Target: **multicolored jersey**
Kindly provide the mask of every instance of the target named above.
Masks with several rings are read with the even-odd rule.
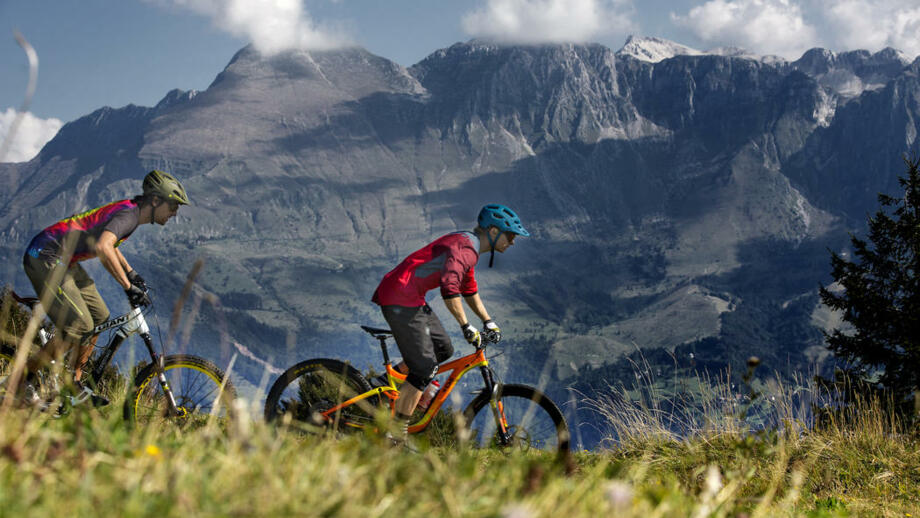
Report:
[[[479,239],[473,232],[455,232],[441,237],[419,250],[411,254],[395,268],[386,274],[373,295],[372,301],[382,306],[393,305],[416,307],[425,305],[425,293],[439,286],[443,298],[475,295],[478,289],[474,274],[474,267],[479,257]]]
[[[106,229],[116,235],[116,247],[131,235],[138,225],[139,209],[137,204],[130,200],[120,200],[64,219],[46,228],[34,237],[27,248],[26,255],[47,260],[62,260],[65,253],[64,246],[73,246],[73,251],[69,261],[70,265],[95,257],[95,243]]]

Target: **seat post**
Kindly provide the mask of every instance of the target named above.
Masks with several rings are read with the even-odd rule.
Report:
[[[390,365],[390,359],[388,355],[388,351],[386,345],[386,335],[377,335],[376,337],[380,342],[380,344],[384,360],[386,365]]]

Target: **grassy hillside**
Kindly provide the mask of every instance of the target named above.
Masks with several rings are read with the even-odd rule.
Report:
[[[865,403],[827,419],[815,419],[810,406],[823,400],[806,382],[787,389],[778,381],[751,380],[752,369],[745,377],[746,388],[717,379],[681,377],[670,380],[649,375],[630,389],[621,387],[586,402],[600,419],[601,433],[611,439],[602,447],[560,458],[550,452],[475,450],[449,436],[416,436],[417,452],[394,448],[374,434],[339,437],[305,436],[265,425],[258,417],[261,400],[240,407],[241,418],[233,423],[212,423],[190,431],[173,428],[130,430],[123,422],[117,389],[111,406],[100,409],[78,407],[61,419],[23,409],[0,407],[0,517],[85,515],[168,516],[455,516],[516,518],[602,516],[644,517],[801,516],[920,516],[920,433],[906,429],[876,404]],[[7,304],[3,310],[7,334],[21,333],[26,317]]]
[[[476,451],[463,446],[423,447],[418,453],[392,448],[373,435],[336,438],[302,437],[245,419],[228,430],[206,427],[195,430],[127,430],[115,408],[109,411],[82,409],[60,419],[13,409],[0,416],[0,516],[48,516],[114,514],[129,516],[491,516],[513,518],[557,516],[920,516],[920,442],[915,435],[902,433],[880,413],[869,408],[846,427],[831,424],[820,431],[741,433],[718,429],[679,440],[649,429],[610,449],[576,453],[568,462],[537,452]]]

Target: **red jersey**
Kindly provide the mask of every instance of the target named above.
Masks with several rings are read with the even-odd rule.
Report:
[[[443,298],[475,295],[478,289],[474,274],[474,267],[479,257],[479,240],[475,233],[469,232],[455,232],[441,237],[419,250],[411,254],[396,267],[385,275],[372,297],[372,301],[381,306],[393,305],[416,307],[426,305],[425,293],[439,286]]]

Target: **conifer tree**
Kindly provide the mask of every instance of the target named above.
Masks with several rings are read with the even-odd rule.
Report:
[[[898,178],[904,194],[900,198],[879,194],[881,207],[875,215],[868,218],[868,240],[862,240],[851,234],[853,261],[833,253],[831,261],[836,287],[821,288],[820,295],[823,302],[832,309],[841,311],[846,326],[825,334],[829,349],[847,362],[846,371],[852,381],[859,381],[869,387],[890,393],[897,405],[906,410],[913,407],[912,395],[920,385],[920,168],[920,158],[904,159],[908,169],[906,176]]]

